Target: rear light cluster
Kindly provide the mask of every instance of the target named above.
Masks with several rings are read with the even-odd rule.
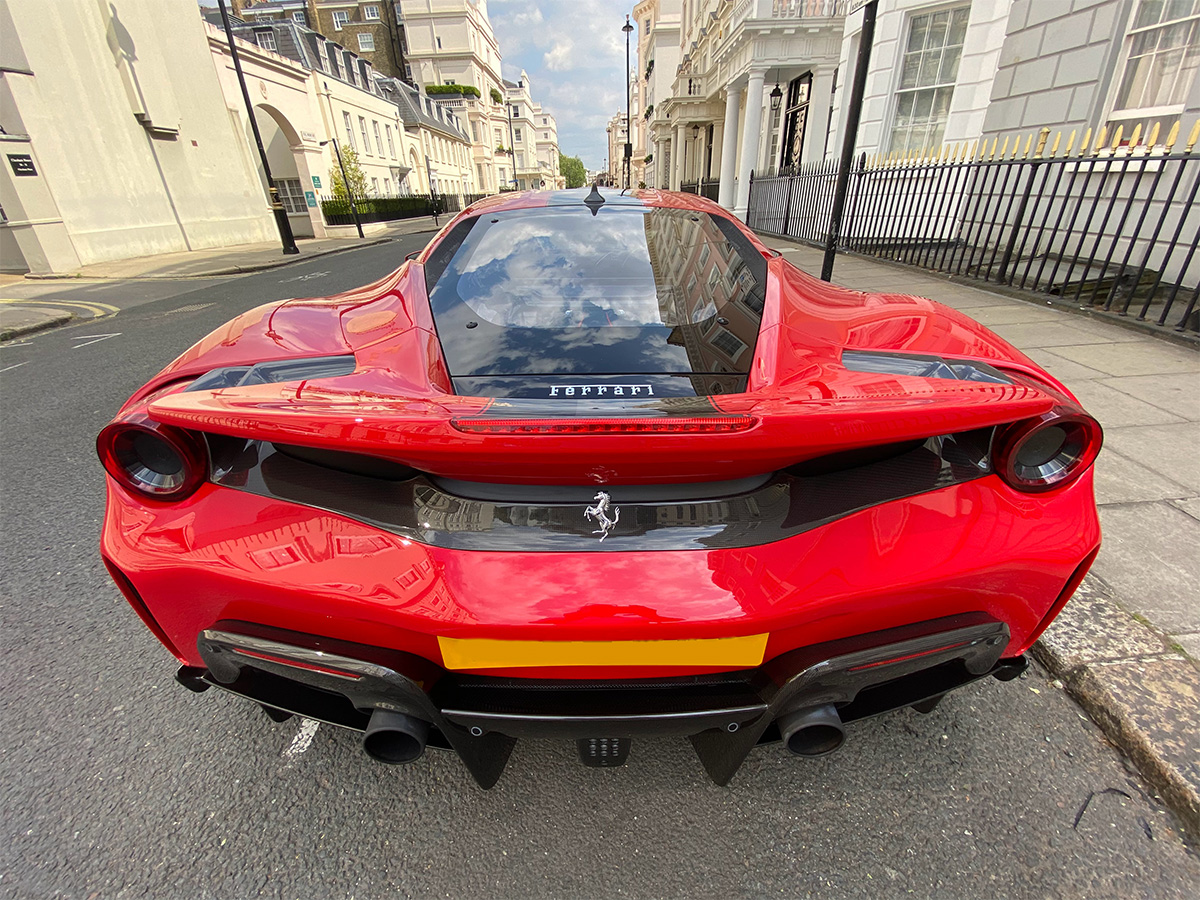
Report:
[[[997,430],[993,452],[993,464],[998,474],[1015,489],[1028,492],[1048,491],[1074,481],[1092,464],[1100,450],[1103,438],[1100,426],[1095,420],[1074,406],[1061,405],[1036,418],[1021,421]]]
[[[600,435],[733,433],[749,430],[757,420],[747,416],[725,417],[672,417],[629,419],[511,419],[461,418],[452,420],[453,427],[461,432],[477,434],[543,435]]]
[[[159,423],[139,414],[106,426],[97,438],[97,452],[107,472],[122,486],[153,499],[168,501],[179,501],[194,493],[208,476],[207,453],[203,440],[191,432]]]

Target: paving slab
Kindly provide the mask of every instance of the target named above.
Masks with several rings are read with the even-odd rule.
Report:
[[[1053,375],[1061,380],[1073,389],[1075,384],[1085,380],[1106,378],[1108,373],[1088,367],[1068,359],[1050,350],[1039,348],[1022,348],[1023,352]]]
[[[1200,498],[1190,498],[1171,501],[1172,505],[1196,519],[1200,522]]]
[[[1186,421],[1188,416],[1178,414],[1124,392],[1113,386],[1107,381],[1083,380],[1071,385],[1072,391],[1089,411],[1094,411],[1102,426],[1106,429],[1122,427],[1176,424]]]
[[[986,306],[970,313],[971,317],[990,328],[1001,325],[1053,322],[1061,322],[1062,314],[1056,310],[1040,308],[1032,304],[1008,302],[1001,304]]]
[[[1104,372],[1111,376],[1129,376],[1182,373],[1200,373],[1200,353],[1160,341],[1140,339],[1114,345],[1093,341],[1081,341],[1079,346],[1064,345],[1056,348],[1055,353],[1078,363]]]
[[[1097,504],[1104,505],[1163,500],[1175,500],[1189,497],[1193,492],[1184,486],[1160,475],[1154,471],[1119,453],[1110,447],[1106,447],[1095,462],[1095,493]]]
[[[1191,373],[1178,374],[1160,374],[1104,378],[1101,383],[1163,409],[1194,421],[1200,421],[1200,378]]]
[[[1115,590],[1125,608],[1144,617],[1169,633],[1186,633],[1200,630],[1200,568],[1197,564],[1197,549],[1200,545],[1200,521],[1165,501],[1100,506],[1100,515],[1105,545],[1092,570]]]
[[[1136,460],[1167,478],[1187,486],[1196,494],[1200,494],[1200,422],[1181,422],[1183,423],[1148,426],[1108,428],[1105,433],[1105,443],[1123,455]]]
[[[1019,347],[1030,348],[1064,347],[1091,344],[1108,345],[1117,342],[1138,342],[1144,340],[1138,333],[1120,328],[1109,328],[1102,332],[1088,323],[1071,320],[1066,322],[1062,321],[1066,317],[1060,316],[1058,321],[1023,324],[1000,324],[989,327],[1000,336]]]

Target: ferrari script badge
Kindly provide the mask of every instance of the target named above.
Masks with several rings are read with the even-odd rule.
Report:
[[[601,543],[618,524],[620,512],[619,507],[611,506],[612,518],[609,517],[611,500],[610,495],[604,492],[598,492],[594,498],[596,502],[594,506],[586,506],[585,511],[585,518],[593,521],[600,527],[592,534],[600,534]]]

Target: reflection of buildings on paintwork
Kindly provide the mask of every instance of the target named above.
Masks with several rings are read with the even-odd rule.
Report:
[[[675,326],[667,341],[685,348],[693,371],[693,385],[698,394],[723,393],[727,388],[721,381],[712,381],[703,376],[735,373],[746,368],[741,356],[755,345],[762,310],[761,291],[755,291],[753,277],[746,265],[707,216],[670,215],[647,218],[647,240],[656,283],[670,286],[658,297],[664,322]],[[686,254],[661,254],[655,246],[660,239],[667,246],[690,248]],[[720,316],[729,321],[724,325],[717,323],[718,307]],[[690,326],[703,322],[704,328]]]

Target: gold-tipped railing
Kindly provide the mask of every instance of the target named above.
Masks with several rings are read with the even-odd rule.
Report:
[[[1195,204],[1200,183],[1200,121],[1191,127],[1183,144],[1178,121],[1165,132],[1157,122],[1145,133],[1140,123],[1127,133],[1123,125],[1051,133],[1051,129],[945,144],[920,150],[860,155],[852,170],[840,245],[848,250],[1038,293],[1198,335],[1197,299],[1200,292],[1200,207]],[[752,179],[748,220],[752,227],[822,246],[828,230],[837,163],[826,161],[791,172]]]

